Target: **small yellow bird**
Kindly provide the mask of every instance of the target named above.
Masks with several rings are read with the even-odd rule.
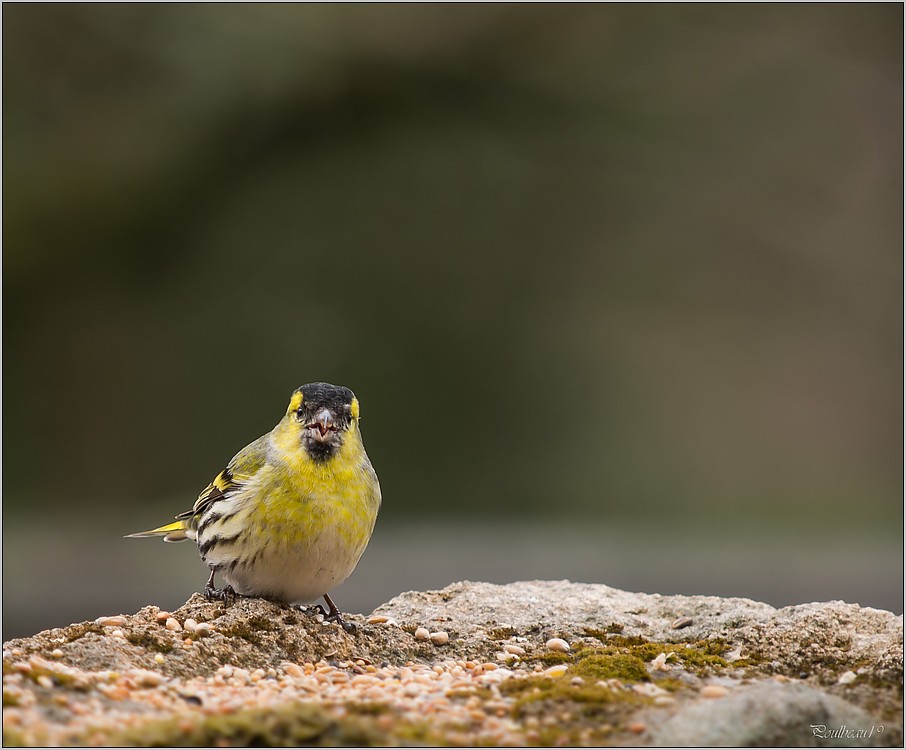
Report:
[[[344,621],[328,592],[351,576],[371,537],[381,502],[380,484],[362,443],[359,402],[350,389],[325,383],[311,383],[294,390],[285,415],[273,430],[242,449],[199,496],[192,509],[176,516],[177,521],[130,537],[163,537],[165,541],[194,540],[211,573],[203,591],[206,597],[227,600],[236,595],[264,598],[289,604],[300,604],[323,596],[330,611],[321,610],[327,621],[336,621],[351,633],[355,628]],[[214,575],[219,572],[227,585],[222,590],[214,587]]]

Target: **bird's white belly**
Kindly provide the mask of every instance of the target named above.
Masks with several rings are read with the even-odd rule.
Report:
[[[237,593],[252,596],[259,596],[292,604],[307,602],[320,598],[346,580],[352,573],[364,551],[364,545],[352,546],[340,536],[332,533],[316,535],[304,545],[288,546],[281,545],[269,550],[265,549],[249,561],[220,571],[224,581],[233,587]]]

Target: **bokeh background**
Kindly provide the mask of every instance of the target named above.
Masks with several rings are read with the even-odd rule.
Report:
[[[639,590],[748,596],[780,605],[837,598],[903,612],[903,36],[902,5],[268,5],[6,4],[3,13],[3,637],[154,604],[173,609],[206,577],[193,546],[121,539],[182,512],[235,451],[276,424],[294,387],[318,379],[349,385],[362,400],[365,443],[381,478],[385,502],[370,549],[336,599],[346,611],[366,611],[401,591],[463,580],[575,579]]]

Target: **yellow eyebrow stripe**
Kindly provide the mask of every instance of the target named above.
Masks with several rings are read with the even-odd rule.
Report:
[[[287,412],[287,413],[297,411],[303,402],[303,395],[301,392],[297,392],[292,395]]]

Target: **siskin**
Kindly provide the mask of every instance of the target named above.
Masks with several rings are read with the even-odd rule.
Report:
[[[300,604],[323,596],[328,606],[325,619],[337,622],[351,632],[328,593],[351,575],[370,540],[381,501],[380,484],[362,443],[359,402],[350,389],[325,383],[311,383],[294,390],[286,413],[273,430],[242,449],[197,499],[192,509],[176,516],[177,521],[130,537],[163,537],[166,542],[194,540],[211,573],[203,591],[206,597],[226,600],[235,595],[260,597],[289,604]],[[226,583],[223,589],[214,588],[214,577],[218,572]]]

